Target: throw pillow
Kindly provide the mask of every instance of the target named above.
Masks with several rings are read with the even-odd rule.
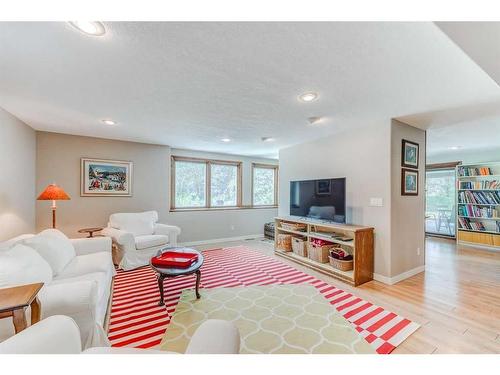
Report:
[[[73,245],[67,237],[59,231],[48,230],[42,232],[35,236],[24,241],[24,244],[36,250],[47,262],[51,266],[54,277],[61,273],[68,264],[77,256]]]
[[[115,214],[111,215],[110,219],[110,223],[112,227],[131,233],[135,236],[148,235],[152,235],[154,232],[154,226],[155,222],[149,212],[143,213],[125,213]]]
[[[49,283],[52,279],[52,270],[49,264],[33,249],[21,244],[17,244],[10,249],[0,252],[0,288],[39,282]]]

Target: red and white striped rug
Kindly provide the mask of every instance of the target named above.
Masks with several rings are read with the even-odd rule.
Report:
[[[309,283],[316,287],[332,305],[338,311],[343,315],[379,354],[388,354],[420,327],[418,324],[333,286],[270,257],[242,246],[230,248],[218,249],[204,251],[205,262],[202,268],[201,288],[207,288],[278,284]],[[165,297],[166,307],[158,306],[159,294],[155,273],[147,266],[131,271],[119,271],[115,278],[108,336],[113,347],[150,348],[159,345],[164,335],[183,289],[194,287],[194,276],[165,279]]]

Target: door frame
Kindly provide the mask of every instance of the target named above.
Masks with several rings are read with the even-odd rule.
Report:
[[[425,173],[425,186],[424,190],[425,198],[425,206],[427,209],[427,172],[433,171],[446,170],[451,170],[456,171],[456,168],[458,166],[462,164],[462,161],[456,161],[454,162],[436,163],[430,164],[426,164]],[[455,208],[455,216],[453,219],[455,223],[455,235],[449,235],[437,233],[427,232],[425,229],[425,222],[424,227],[425,235],[427,236],[443,238],[452,239],[456,239],[456,231],[457,211]],[[454,201],[456,201],[456,172],[455,173],[455,194]]]

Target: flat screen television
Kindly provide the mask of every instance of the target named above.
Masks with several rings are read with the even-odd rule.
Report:
[[[333,178],[329,179],[325,179],[298,181],[290,181],[290,215],[314,219],[323,220],[340,223],[346,223],[345,192],[346,178]]]

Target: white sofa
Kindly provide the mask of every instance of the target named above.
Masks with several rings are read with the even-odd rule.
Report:
[[[50,229],[35,235],[22,235],[0,244],[0,288],[37,282],[45,282],[38,295],[41,303],[41,315],[43,319],[53,315],[67,315],[74,319],[81,331],[81,344],[83,348],[110,345],[103,327],[111,291],[112,279],[115,274],[111,253],[111,239],[102,237],[69,240],[61,231]],[[11,319],[0,319],[0,342],[15,334]],[[28,307],[27,312],[29,317],[30,312]]]
[[[157,223],[159,214],[155,211],[148,211],[139,213],[117,213],[111,215],[107,226],[102,232],[103,235],[108,236],[112,239],[119,252],[123,255],[119,263],[119,267],[124,270],[129,270],[149,264],[151,258],[157,254],[158,250],[168,246],[177,246],[177,238],[181,231],[179,227],[175,226]]]
[[[30,327],[0,344],[0,354],[80,354],[82,350],[79,328],[72,319],[66,316],[51,316]],[[238,330],[232,323],[221,320],[208,320],[198,327],[191,339],[186,350],[186,354],[239,354],[240,338]],[[84,354],[161,354],[172,353],[164,351],[127,348],[95,347],[83,351]]]

